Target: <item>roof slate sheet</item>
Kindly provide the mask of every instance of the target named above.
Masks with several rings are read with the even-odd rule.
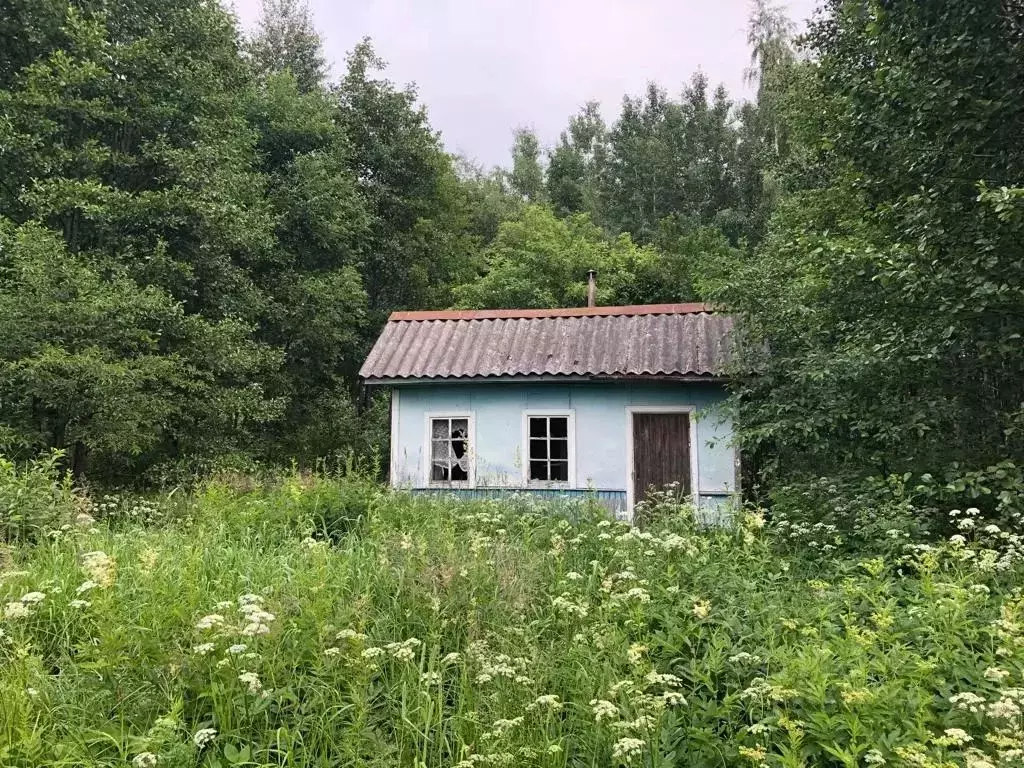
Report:
[[[566,376],[599,378],[721,377],[729,358],[733,319],[729,315],[717,314],[698,304],[626,306],[561,310],[509,310],[425,312],[400,312],[392,315],[359,373],[369,383],[419,379],[460,379],[506,377]]]

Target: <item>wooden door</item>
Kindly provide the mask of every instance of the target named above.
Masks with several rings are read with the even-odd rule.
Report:
[[[671,483],[677,483],[680,496],[684,498],[692,494],[690,444],[689,436],[690,422],[688,413],[633,413],[633,477],[634,503],[641,501],[652,487],[658,490]]]

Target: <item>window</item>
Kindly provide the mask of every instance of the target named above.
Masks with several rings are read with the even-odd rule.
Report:
[[[430,468],[429,479],[431,483],[469,482],[471,473],[470,438],[470,420],[468,416],[454,417],[430,417]]]
[[[540,415],[526,414],[527,447],[526,478],[529,483],[570,483],[572,475],[571,466],[572,459],[571,430],[572,418],[570,414],[548,415]]]

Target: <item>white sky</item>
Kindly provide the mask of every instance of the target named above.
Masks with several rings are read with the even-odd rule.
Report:
[[[749,0],[373,0],[309,0],[335,74],[343,67],[346,52],[363,36],[371,36],[377,52],[389,65],[385,75],[397,83],[415,83],[435,129],[440,130],[448,150],[463,153],[487,166],[506,163],[515,127],[534,127],[545,146],[555,142],[570,116],[589,100],[600,101],[607,120],[614,119],[624,94],[640,94],[650,79],[676,94],[695,71],[703,69],[713,86],[723,82],[733,97],[750,96],[741,76],[750,59],[745,37]],[[261,0],[232,0],[244,27],[252,28],[259,17]],[[817,0],[787,0],[791,17],[800,24],[812,13]]]

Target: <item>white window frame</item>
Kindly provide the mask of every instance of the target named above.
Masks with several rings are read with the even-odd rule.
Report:
[[[476,444],[475,411],[445,411],[443,412],[425,412],[424,417],[424,426],[423,479],[424,487],[439,488],[476,488]],[[438,481],[432,480],[432,423],[434,419],[467,419],[469,460],[468,480],[456,481]]]
[[[626,511],[628,523],[633,521],[635,497],[634,437],[634,413],[653,414],[669,414],[684,413],[688,414],[689,429],[690,473],[690,482],[692,501],[695,507],[699,504],[700,493],[699,488],[699,474],[697,430],[697,407],[692,405],[680,406],[626,406],[626,446],[627,488]]]
[[[522,412],[522,482],[524,487],[533,488],[577,489],[576,446],[575,410],[571,409],[529,409]],[[529,421],[531,417],[567,417],[568,481],[555,481],[531,480],[529,476],[530,448]]]

